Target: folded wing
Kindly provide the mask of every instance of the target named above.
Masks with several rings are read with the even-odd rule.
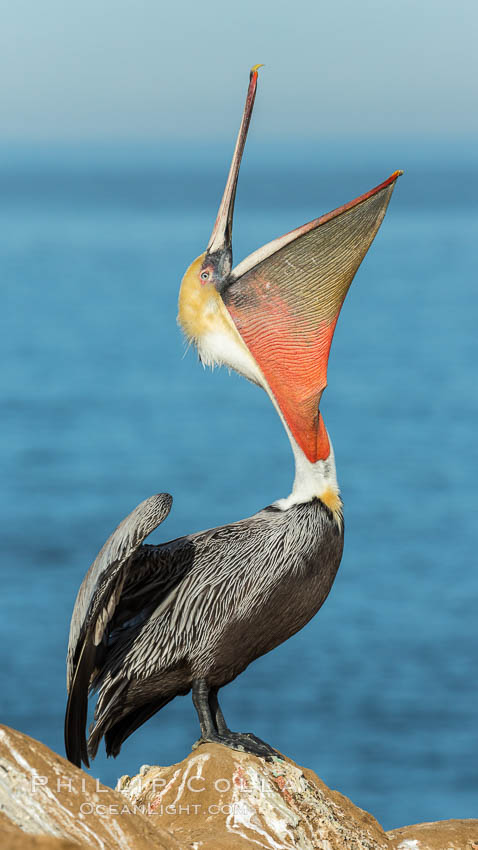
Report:
[[[69,695],[65,719],[65,745],[67,758],[79,767],[82,759],[89,766],[85,732],[87,717],[88,690],[98,664],[105,638],[119,602],[122,590],[128,571],[128,564],[147,536],[165,520],[171,510],[172,498],[169,494],[163,493],[151,497],[140,504],[120,524],[107,541],[87,573],[79,591],[72,616],[67,661],[67,687]]]

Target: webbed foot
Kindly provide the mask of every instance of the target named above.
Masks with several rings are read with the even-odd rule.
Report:
[[[264,759],[271,762],[273,758],[280,758],[279,753],[266,743],[252,733],[237,733],[229,731],[227,733],[219,734],[210,734],[205,737],[201,737],[193,746],[193,750],[204,743],[218,743],[238,751],[248,753]]]

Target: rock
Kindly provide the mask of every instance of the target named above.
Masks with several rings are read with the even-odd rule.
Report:
[[[478,820],[474,819],[467,820],[449,820],[430,823],[424,823],[405,827],[388,832],[390,839],[395,843],[397,850],[478,850]]]
[[[199,747],[181,763],[168,767],[143,766],[136,777],[122,777],[117,785],[132,803],[143,805],[148,816],[155,819],[159,816],[164,827],[183,845],[194,850],[241,850],[263,848],[270,850],[396,850],[478,850],[478,820],[446,821],[402,828],[386,833],[372,815],[359,808],[339,792],[331,790],[310,770],[301,768],[286,757],[269,762],[213,744],[206,744]]]
[[[277,758],[270,762],[214,744],[201,745],[181,763],[167,767],[143,766],[136,777],[121,777],[114,792],[38,742],[14,730],[0,726],[0,850],[74,850],[92,848],[99,850],[254,850],[261,847],[270,850],[478,850],[478,821],[449,821],[405,827],[386,833],[374,818],[338,792],[330,790],[312,771],[299,767],[287,758]]]
[[[37,741],[5,726],[0,726],[0,847],[5,850],[78,850],[78,846],[106,850],[149,850],[153,847],[163,850],[176,850],[180,846],[162,827],[129,804],[122,795],[102,785],[88,774],[74,766]]]
[[[78,850],[78,848],[86,845],[80,845],[67,839],[57,838],[48,836],[28,835],[20,828],[15,826],[11,821],[0,812],[0,828],[1,846],[2,850]]]
[[[379,850],[390,847],[390,839],[372,816],[354,805],[345,797],[329,788],[311,771],[302,769],[286,758],[267,762],[250,755],[234,751],[217,744],[204,744],[180,763],[169,767],[146,767],[134,778],[122,777],[117,786],[132,803],[143,806],[151,819],[160,818],[162,824],[181,844],[196,850],[242,850],[260,847],[278,850],[335,850],[352,847],[356,850]]]

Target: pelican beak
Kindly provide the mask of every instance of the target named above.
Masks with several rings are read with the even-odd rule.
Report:
[[[331,451],[326,430],[319,411],[320,400],[327,383],[327,366],[332,339],[342,305],[353,278],[376,234],[385,214],[396,180],[402,172],[395,172],[385,181],[360,197],[264,246],[241,262],[230,274],[222,299],[244,343],[257,364],[291,434],[310,462],[326,459]]]
[[[255,99],[259,65],[251,69],[244,111],[224,192],[206,252],[191,265],[183,278],[179,301],[179,320],[188,338],[197,345],[203,363],[226,365],[263,387],[272,398],[291,436],[311,463],[326,459],[330,453],[328,436],[318,408],[327,382],[327,367],[330,348],[339,313],[350,285],[382,222],[397,178],[402,172],[395,172],[385,181],[354,200],[264,245],[232,269],[232,229],[235,197],[240,166]]]
[[[232,267],[232,230],[234,207],[239,171],[250,122],[256,93],[258,72],[261,65],[254,65],[250,72],[250,77],[245,106],[232,160],[224,192],[210,239],[207,248],[207,256],[216,259],[220,258],[220,276],[223,280],[229,273]]]

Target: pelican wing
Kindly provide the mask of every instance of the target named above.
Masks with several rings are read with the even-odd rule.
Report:
[[[67,661],[67,687],[69,695],[65,719],[65,745],[68,758],[80,767],[81,759],[89,766],[85,734],[88,689],[95,672],[108,629],[116,610],[132,558],[148,535],[161,524],[168,515],[172,504],[172,497],[164,492],[149,498],[136,507],[120,524],[107,541],[88,571],[78,593],[71,621]]]
[[[305,225],[266,245],[248,257],[233,270],[222,297],[238,331],[261,370],[292,434],[311,462],[329,455],[328,439],[318,409],[321,395],[327,383],[327,364],[332,339],[341,306],[354,276],[374,238],[384,217],[399,172],[395,172],[388,180],[346,205]]]

